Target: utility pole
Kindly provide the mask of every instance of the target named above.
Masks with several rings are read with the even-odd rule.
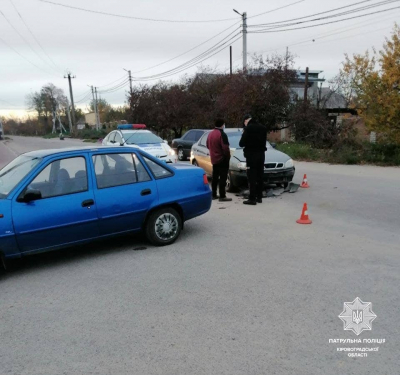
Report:
[[[70,94],[70,98],[72,106],[72,121],[74,127],[76,125],[75,114],[74,101],[73,96],[72,85],[71,78],[76,78],[76,76],[71,76],[71,75],[70,71],[67,76],[68,77],[64,76],[64,78],[68,78]]]
[[[305,80],[304,97],[304,102],[306,105],[308,98],[308,79],[309,73],[309,69],[307,66],[306,71]]]
[[[97,107],[97,100],[96,100],[93,86],[89,86],[91,87],[93,101],[93,105],[95,114],[96,122],[96,130],[97,128],[97,123],[98,125],[97,118],[98,120]]]
[[[130,94],[131,96],[133,92],[132,81],[131,70],[129,70],[123,69],[127,72],[128,72],[130,87]]]
[[[238,10],[233,9],[233,11],[240,15],[242,18],[243,24],[242,24],[243,44],[243,71],[246,71],[247,69],[247,13],[245,12],[242,14],[237,11]]]
[[[230,76],[232,76],[232,46],[230,46]]]
[[[96,129],[99,130],[100,128],[100,117],[98,105],[97,88],[98,87],[93,88],[95,89],[95,96],[96,100],[95,98],[96,112]]]
[[[243,14],[243,70],[246,71],[247,69],[247,14],[245,11]]]
[[[70,111],[70,107],[69,102],[67,97],[67,106],[66,110],[68,118],[69,126],[69,130],[71,134],[72,131],[72,125]]]

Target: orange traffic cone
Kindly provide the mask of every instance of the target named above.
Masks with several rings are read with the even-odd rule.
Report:
[[[308,212],[307,203],[304,203],[303,209],[302,212],[300,219],[296,221],[297,223],[302,224],[310,224],[313,222],[309,219]]]
[[[310,186],[308,185],[307,176],[308,175],[304,174],[303,183],[302,181],[301,188],[309,188]]]

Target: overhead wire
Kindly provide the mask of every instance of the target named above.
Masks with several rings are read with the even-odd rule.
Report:
[[[131,19],[143,21],[161,22],[168,23],[206,23],[223,22],[227,21],[236,20],[237,18],[214,19],[212,20],[180,20],[162,19],[150,18],[131,16],[101,11],[90,9],[69,5],[47,0],[36,0],[41,2],[67,8],[81,11],[90,13],[103,15],[127,19]]]
[[[14,9],[25,26],[42,51],[47,57],[48,59],[53,65],[56,69],[62,70],[52,59],[45,50],[42,45],[32,31],[28,25],[25,21],[21,14],[18,10],[13,1],[14,0],[9,0],[12,5]]]
[[[310,36],[306,39],[302,39],[302,40],[294,43],[288,44],[285,46],[278,47],[258,52],[262,54],[264,53],[276,51],[287,47],[291,47],[307,43],[316,43],[319,39],[323,39],[331,36],[347,32],[353,30],[368,26],[371,21],[381,22],[389,20],[393,18],[393,15],[389,17],[380,15],[369,20],[366,20],[353,24],[353,27],[347,28],[339,28],[323,33],[315,35]]]
[[[395,7],[379,11],[377,11],[361,15],[345,18],[338,20],[327,22],[317,24],[313,25],[299,27],[287,29],[279,29],[277,30],[265,29],[254,31],[248,33],[274,33],[286,31],[291,31],[296,30],[305,29],[332,24],[354,19],[361,18],[371,15],[378,14],[386,12],[397,9],[400,9],[400,5],[399,7]]]
[[[201,57],[197,57],[195,61],[192,61],[190,65],[185,65],[170,71],[171,72],[165,72],[162,74],[155,76],[137,78],[136,81],[148,81],[160,79],[169,77],[177,74],[189,69],[198,64],[214,56],[220,52],[225,49],[225,45],[230,42],[233,44],[241,38],[240,33],[238,33],[224,43],[214,48],[205,55]]]
[[[22,58],[38,69],[47,74],[47,75],[51,73],[52,74],[55,76],[55,74],[51,72],[45,70],[40,67],[33,62],[29,59],[23,55],[14,48],[3,39],[0,36],[0,41],[2,42],[8,47]]]
[[[322,12],[316,13],[306,16],[304,16],[287,20],[281,21],[273,22],[262,24],[260,25],[270,25],[278,23],[290,22],[303,19],[312,17],[340,10],[355,6],[364,3],[373,1],[375,0],[364,0],[359,2],[350,4],[342,7],[332,9]],[[252,25],[248,25],[248,27],[253,27]]]
[[[386,0],[379,3],[373,4],[367,6],[361,7],[355,9],[340,13],[332,14],[327,16],[303,21],[288,23],[281,22],[277,23],[267,24],[253,25],[249,25],[249,27],[268,27],[261,30],[268,30],[276,28],[288,27],[297,25],[307,23],[324,20],[339,17],[348,15],[353,13],[357,13],[366,10],[374,8],[396,2],[399,2],[399,0]]]
[[[170,59],[158,64],[139,71],[132,72],[132,74],[140,73],[154,68],[163,65],[176,59],[194,50],[210,41],[214,39],[218,36],[222,34],[236,25],[241,22],[236,22],[230,26],[212,37],[203,42],[188,50]]]
[[[124,79],[126,79],[126,73],[125,75],[119,78],[118,79],[107,84],[105,84],[101,86],[97,86],[97,88],[100,88],[112,85],[113,84]]]
[[[138,80],[144,80],[150,78],[156,78],[160,77],[165,74],[168,74],[176,70],[179,70],[184,67],[193,64],[191,63],[196,63],[197,61],[210,54],[217,48],[218,48],[222,45],[226,45],[229,41],[233,39],[238,35],[241,34],[236,32],[239,30],[235,29],[235,30],[226,36],[221,40],[205,51],[201,53],[201,54],[174,68],[158,74],[150,76],[144,77],[133,77],[133,80],[137,81]],[[238,33],[235,35],[228,40],[226,41],[233,33]]]
[[[261,16],[262,15],[268,14],[282,9],[295,5],[303,2],[307,0],[300,0],[293,3],[291,3],[287,5],[276,8],[275,9],[264,12],[248,17],[246,18],[249,19],[250,19]],[[366,0],[369,1],[373,1],[371,0]]]
[[[31,45],[29,41],[24,37],[12,23],[0,9],[0,13],[7,22],[12,28],[19,36],[29,47],[36,56],[41,60],[45,62],[43,59]],[[52,71],[51,74],[54,74]],[[49,72],[50,74],[50,71]]]
[[[98,93],[104,94],[105,93],[109,93],[120,90],[120,89],[124,87],[128,84],[129,80],[130,79],[126,79],[126,80],[115,86],[107,89],[105,90],[98,90]]]

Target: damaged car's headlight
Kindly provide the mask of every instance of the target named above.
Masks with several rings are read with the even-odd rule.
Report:
[[[289,159],[285,164],[285,168],[292,168],[294,167],[294,163],[292,159]]]
[[[237,165],[238,169],[243,170],[247,170],[247,166],[246,162],[239,162]]]

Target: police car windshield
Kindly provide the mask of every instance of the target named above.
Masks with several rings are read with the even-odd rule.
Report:
[[[134,144],[138,145],[141,144],[158,143],[162,143],[163,141],[161,138],[150,132],[133,131],[131,132],[123,132],[127,144]]]
[[[43,159],[36,157],[32,157],[21,155],[14,160],[6,166],[0,171],[0,199],[8,197],[8,195],[25,176]]]

